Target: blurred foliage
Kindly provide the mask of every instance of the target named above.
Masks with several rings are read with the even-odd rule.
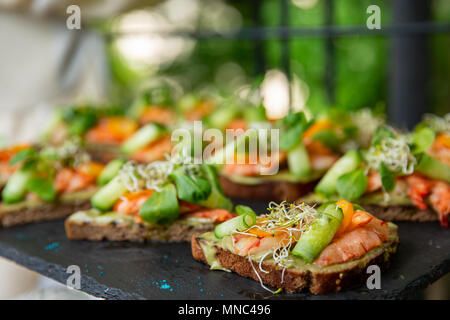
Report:
[[[246,40],[209,39],[196,42],[191,52],[168,63],[161,64],[155,68],[150,67],[144,72],[135,72],[114,48],[113,42],[110,47],[111,64],[115,91],[118,97],[125,97],[136,88],[138,83],[147,77],[158,75],[170,77],[177,81],[188,91],[192,90],[197,91],[213,86],[219,87],[222,94],[230,94],[237,88],[252,81],[257,74],[255,54],[256,47],[252,41]],[[389,40],[380,36],[373,37],[354,36],[333,39],[335,51],[335,106],[346,109],[356,109],[366,107],[383,109],[387,96],[388,56]],[[307,105],[315,114],[330,107],[325,84],[326,63],[325,40],[318,38],[299,38],[289,40],[291,59],[291,70],[308,88]],[[431,46],[432,71],[429,90],[431,106],[429,110],[441,113],[449,110],[450,92],[450,57],[449,53],[450,39],[449,35],[437,35],[432,37]],[[337,25],[365,25],[368,16],[366,10],[368,6],[374,4],[380,6],[382,24],[390,24],[392,17],[391,2],[380,0],[332,0],[334,8],[333,23]],[[227,7],[233,8],[233,20],[240,12],[240,21],[231,23],[243,27],[255,27],[255,1],[224,0],[198,0],[199,6],[198,22],[194,27],[208,29],[208,16],[212,13],[208,7],[213,1],[218,8]],[[306,26],[311,27],[324,25],[326,0],[290,0],[290,24],[297,27]],[[280,22],[280,0],[261,0],[261,23],[266,26],[278,26]],[[263,46],[266,69],[281,68],[281,41],[269,39],[263,42]],[[434,0],[432,8],[433,21],[450,21],[450,0]],[[227,20],[226,10],[223,16],[216,14],[212,20],[222,18]],[[160,10],[162,15],[166,11]],[[157,6],[152,11],[158,10]]]

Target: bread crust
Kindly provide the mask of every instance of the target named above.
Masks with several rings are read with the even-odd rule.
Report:
[[[263,269],[271,272],[267,273],[260,272],[259,275],[264,284],[274,288],[282,288],[288,292],[298,292],[309,289],[312,294],[323,294],[342,290],[364,282],[371,275],[366,272],[368,266],[373,265],[378,265],[382,271],[390,267],[391,259],[391,254],[395,252],[398,242],[398,234],[385,250],[375,256],[369,261],[363,265],[359,264],[350,269],[330,272],[325,270],[317,272],[313,272],[309,270],[297,269],[285,269],[284,278],[282,282],[282,269],[276,269],[273,264],[262,262]],[[247,257],[243,257],[216,246],[216,258],[222,267],[231,270],[244,277],[248,277],[253,279],[259,281],[258,277],[254,271]],[[200,245],[199,241],[206,241],[198,237],[198,235],[192,235],[191,244],[192,254],[195,260],[207,263],[205,255]]]
[[[83,199],[85,200],[68,201],[53,203],[47,203],[36,206],[31,206],[16,210],[6,211],[2,211],[0,208],[0,226],[7,227],[29,223],[59,219],[64,218],[76,211],[85,210],[91,207],[90,199]]]
[[[251,199],[279,201],[293,201],[313,191],[316,182],[298,183],[275,181],[265,181],[259,184],[253,185],[249,185],[236,183],[222,175],[219,178],[220,183],[226,196],[241,199]]]
[[[167,241],[170,242],[190,241],[193,234],[207,232],[213,230],[214,224],[205,224],[196,226],[178,223],[174,223],[168,226],[157,226],[146,223],[137,223],[133,224],[112,222],[107,224],[101,224],[89,221],[78,222],[68,218],[65,222],[65,228],[67,237],[72,240],[79,240],[100,241],[104,240],[115,241],[134,241],[141,242],[147,240]]]

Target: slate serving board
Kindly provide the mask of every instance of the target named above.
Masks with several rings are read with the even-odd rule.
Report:
[[[275,296],[261,288],[259,283],[234,274],[221,271],[209,271],[207,266],[192,259],[189,244],[185,243],[172,244],[152,242],[148,243],[102,242],[71,241],[66,238],[62,220],[14,227],[0,230],[0,255],[28,268],[65,284],[69,275],[65,269],[71,265],[78,265],[81,270],[81,290],[96,297],[111,299],[274,299],[396,299],[414,297],[418,292],[450,271],[450,229],[442,229],[438,223],[415,223],[405,222],[399,223],[400,243],[397,253],[394,257],[391,269],[382,274],[381,290],[368,290],[364,285],[338,293],[316,296],[306,293],[295,294],[283,293]],[[263,210],[266,204],[251,202],[252,206]]]

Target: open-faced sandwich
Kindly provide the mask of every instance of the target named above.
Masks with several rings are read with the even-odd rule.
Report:
[[[18,166],[7,182],[2,191],[2,198],[0,204],[0,226],[11,226],[19,224],[62,218],[70,214],[75,210],[89,208],[90,204],[89,198],[96,192],[97,179],[103,171],[103,164],[91,161],[89,155],[81,150],[77,144],[68,141],[59,147],[46,147],[38,151],[34,148],[27,148],[19,152],[8,161],[10,166]]]
[[[239,215],[217,226],[214,231],[192,236],[192,254],[195,259],[207,263],[211,268],[235,272],[242,276],[249,277],[260,282],[263,287],[275,294],[283,289],[289,292],[297,292],[308,289],[315,295],[340,290],[362,282],[367,277],[366,268],[371,265],[378,265],[382,270],[390,265],[391,253],[395,253],[399,239],[396,225],[379,220],[359,206],[344,200],[333,203],[326,203],[316,209],[306,204],[270,203],[266,214],[258,216],[249,208],[244,206],[237,206],[236,210]]]
[[[193,233],[205,232],[213,229],[216,224],[229,219],[234,216],[231,212],[233,206],[230,200],[223,195],[214,168],[208,165],[178,164],[171,161],[158,161],[148,164],[140,164],[130,161],[121,168],[115,177],[92,197],[93,209],[76,212],[67,219],[65,224],[67,236],[71,239],[78,240],[85,239],[95,241],[105,239],[113,241],[128,240],[141,241],[146,240],[189,241]]]
[[[277,150],[270,149],[268,159],[276,161],[275,166],[280,169],[274,173],[268,173],[274,168],[274,163],[263,164],[264,159],[258,158],[258,163],[250,163],[251,154],[237,154],[235,158],[244,157],[244,161],[229,163],[222,165],[220,181],[226,195],[239,198],[274,200],[278,201],[287,200],[294,200],[312,191],[316,182],[326,170],[330,168],[348,144],[359,145],[354,137],[362,135],[350,117],[342,116],[339,122],[336,116],[319,117],[313,120],[308,121],[304,113],[299,112],[290,114],[276,122],[265,121],[266,128],[279,130],[279,143]],[[254,129],[262,128],[261,122]],[[252,128],[251,123],[244,128]],[[273,144],[269,143],[271,149]]]
[[[357,202],[363,205],[372,213],[380,218],[387,220],[397,220],[428,221],[439,220],[442,226],[448,227],[448,218],[450,211],[450,168],[448,164],[449,148],[445,146],[448,136],[441,133],[437,135],[430,128],[422,127],[407,135],[396,132],[392,129],[381,125],[376,131],[369,149],[358,152],[354,150],[348,152],[328,171],[315,188],[315,193],[300,199],[308,203],[320,203],[331,199],[342,198]]]
[[[48,144],[56,146],[63,144],[67,139],[79,138],[86,149],[91,155],[94,160],[106,163],[120,155],[120,150],[119,146],[128,139],[138,130],[139,126],[138,121],[125,117],[122,110],[118,108],[106,108],[86,106],[76,106],[74,107],[62,108],[57,111],[51,124],[44,134],[43,144]]]

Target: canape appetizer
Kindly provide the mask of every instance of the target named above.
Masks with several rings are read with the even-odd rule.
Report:
[[[401,134],[387,127],[381,126],[376,131],[369,149],[358,152],[354,150],[348,152],[328,171],[315,188],[315,193],[301,200],[310,203],[318,203],[338,197],[356,201],[362,204],[374,214],[385,220],[399,220],[428,221],[439,220],[442,226],[448,227],[448,218],[450,211],[450,167],[442,161],[442,156],[438,159],[435,155],[436,144],[442,144],[442,135],[437,135],[429,128],[421,128],[408,135]],[[445,154],[440,151],[440,155]]]
[[[90,204],[89,199],[96,192],[97,179],[103,171],[103,164],[91,161],[89,155],[81,150],[77,144],[67,141],[61,147],[47,147],[38,151],[34,148],[28,148],[14,155],[8,164],[12,166],[20,165],[9,178],[2,192],[2,199],[0,203],[0,226],[7,226],[60,218],[65,217],[77,209],[89,208]]]
[[[247,160],[252,158],[251,152],[244,154],[236,153],[236,159],[243,158],[244,160],[224,164],[221,168],[221,183],[226,195],[238,198],[286,200],[295,200],[309,192],[313,189],[314,183],[339,157],[338,147],[344,134],[340,128],[327,120],[308,121],[303,113],[291,113],[277,123],[265,122],[267,129],[279,129],[279,150],[271,150],[271,142],[268,152],[268,159],[272,159],[275,163],[263,164],[264,159],[258,158],[257,163],[251,163]],[[269,173],[275,167],[279,168],[279,172]],[[217,159],[220,153],[212,158]]]
[[[284,202],[280,204],[270,202],[267,214],[257,216],[249,207],[237,206],[236,210],[239,215],[217,226],[213,232],[194,235],[191,242],[193,258],[209,265],[211,269],[233,271],[242,276],[252,278],[260,282],[263,287],[273,293],[278,293],[283,289],[289,292],[297,292],[307,289],[312,293],[319,294],[340,290],[362,282],[367,277],[366,268],[371,265],[378,265],[382,270],[390,265],[391,254],[395,252],[399,241],[397,228],[394,224],[385,222],[376,218],[362,208],[345,200],[334,203],[328,203],[316,208],[303,203],[295,205]]]
[[[95,241],[106,239],[113,241],[127,240],[138,241],[148,240],[189,241],[193,233],[204,232],[213,229],[216,224],[234,217],[231,211],[233,207],[231,201],[224,196],[218,182],[214,168],[207,165],[179,164],[169,161],[159,161],[148,164],[138,164],[131,161],[124,164],[115,177],[92,197],[93,209],[76,212],[67,219],[65,224],[67,236],[71,239],[78,240],[85,239]]]
[[[113,108],[105,108],[83,107],[79,107],[62,108],[56,112],[54,120],[45,133],[43,143],[58,146],[68,139],[80,138],[86,149],[92,155],[93,159],[103,162],[107,162],[119,156],[120,152],[119,146],[136,132],[139,126],[138,122],[130,118],[125,117],[121,109]]]

